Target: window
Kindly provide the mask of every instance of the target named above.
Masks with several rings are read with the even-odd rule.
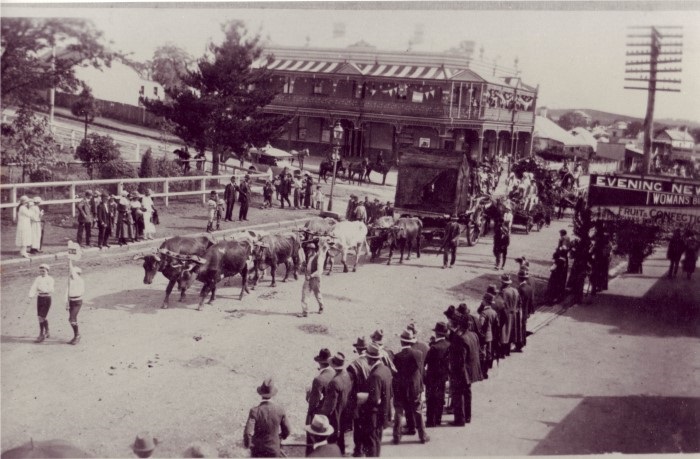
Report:
[[[323,94],[323,81],[313,82],[313,94],[316,95]]]

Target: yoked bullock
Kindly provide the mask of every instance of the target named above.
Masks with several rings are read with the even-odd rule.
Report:
[[[299,269],[300,259],[304,253],[300,254],[301,248],[301,243],[299,235],[294,232],[287,231],[279,234],[267,235],[261,238],[259,242],[254,245],[253,254],[255,273],[252,283],[253,289],[257,285],[260,270],[264,273],[266,266],[270,266],[272,279],[270,287],[276,286],[276,271],[278,264],[284,263],[286,268],[285,276],[282,282],[286,282],[290,273],[292,273],[295,280],[298,279],[297,270]]]
[[[413,217],[400,217],[388,233],[388,241],[390,249],[389,257],[387,263],[389,266],[395,248],[400,249],[400,258],[399,263],[403,263],[404,251],[407,248],[407,260],[410,260],[411,250],[415,247],[418,259],[420,256],[420,242],[422,230],[422,222],[419,218]]]

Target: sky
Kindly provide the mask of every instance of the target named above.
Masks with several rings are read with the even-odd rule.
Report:
[[[195,57],[201,57],[209,41],[221,42],[220,24],[232,19],[242,19],[251,31],[258,32],[275,45],[304,46],[308,42],[311,47],[342,47],[363,40],[381,49],[405,50],[417,27],[423,29],[424,42],[412,48],[417,51],[442,52],[464,40],[475,41],[475,59],[479,57],[479,48],[484,47],[484,60],[512,68],[517,57],[524,83],[540,87],[538,105],[553,108],[587,108],[644,117],[647,100],[647,91],[626,90],[624,78],[628,33],[636,33],[627,27],[643,25],[683,26],[683,52],[682,73],[662,75],[682,80],[680,93],[658,92],[656,100],[655,118],[700,120],[700,2],[690,1],[685,3],[686,10],[667,10],[663,3],[648,3],[654,10],[611,10],[565,11],[566,3],[533,3],[529,8],[521,6],[515,9],[485,10],[477,3],[462,4],[436,3],[410,4],[398,2],[388,4],[388,9],[368,2],[354,2],[351,10],[338,3],[229,3],[197,5],[186,3],[137,4],[113,3],[62,6],[3,3],[2,16],[65,17],[80,17],[92,20],[118,50],[133,53],[133,58],[141,61],[150,59],[158,46],[169,43],[182,47]],[[333,38],[334,23],[344,22],[345,37]],[[641,4],[628,2],[626,8],[639,8]]]

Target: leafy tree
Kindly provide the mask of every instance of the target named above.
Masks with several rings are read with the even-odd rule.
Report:
[[[113,59],[121,56],[108,50],[102,43],[102,32],[97,30],[92,22],[74,18],[53,18],[49,19],[27,18],[3,18],[1,24],[1,42],[2,54],[0,60],[0,92],[3,105],[25,105],[34,107],[41,104],[39,94],[53,87],[74,94],[79,88],[80,82],[75,74],[74,67],[90,65],[100,69],[104,65],[109,66]],[[53,53],[54,48],[56,55],[54,60]]]
[[[252,63],[263,56],[259,35],[249,36],[243,22],[233,21],[222,26],[226,37],[221,45],[210,43],[207,53],[198,61],[195,69],[187,71],[182,77],[182,85],[165,89],[171,100],[165,101],[144,99],[144,103],[148,110],[175,123],[175,134],[187,144],[193,146],[200,152],[210,149],[213,153],[212,174],[218,174],[220,160],[225,155],[242,152],[245,145],[266,143],[286,120],[280,116],[266,116],[260,109],[272,101],[276,93],[268,83],[272,73],[265,69],[251,69]]]
[[[99,108],[97,102],[92,93],[91,89],[85,84],[83,83],[81,92],[78,99],[72,104],[71,111],[74,116],[84,119],[84,138],[86,138],[88,133],[88,125],[93,122],[96,116],[99,116]]]
[[[159,47],[155,50],[153,58],[150,64],[151,74],[151,78],[155,81],[161,84],[165,88],[172,88],[181,86],[183,83],[182,78],[187,74],[189,66],[194,63],[194,58],[182,49],[171,43]]]
[[[585,117],[580,113],[572,111],[564,113],[557,122],[559,126],[568,131],[576,127],[586,127],[588,123]]]
[[[120,152],[118,146],[111,137],[107,135],[103,136],[96,133],[92,133],[82,140],[76,150],[75,157],[83,162],[91,179],[93,178],[93,172],[95,168],[114,160],[120,157]]]
[[[99,164],[99,174],[102,179],[134,178],[139,177],[135,167],[121,158],[117,157],[109,161]]]
[[[141,158],[141,162],[140,166],[139,175],[140,178],[148,178],[155,177],[155,164],[151,148],[148,148]]]
[[[164,156],[156,159],[154,164],[157,177],[177,177],[182,176],[182,169],[175,161],[171,160]]]
[[[33,173],[43,166],[52,168],[57,162],[57,155],[59,147],[50,129],[47,119],[41,116],[34,115],[28,108],[24,107],[19,110],[15,119],[10,123],[2,123],[2,165],[16,164],[22,167],[22,183],[27,175]]]
[[[625,137],[629,138],[633,138],[637,136],[639,132],[641,132],[642,131],[644,127],[643,122],[639,121],[633,121],[629,122],[626,130],[625,131]]]

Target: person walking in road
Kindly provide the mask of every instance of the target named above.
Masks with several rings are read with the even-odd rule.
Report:
[[[51,296],[54,291],[55,287],[54,279],[49,274],[49,266],[46,264],[40,264],[39,269],[40,275],[34,281],[29,290],[29,299],[37,297],[37,313],[40,329],[40,333],[36,340],[37,344],[43,342],[45,339],[50,337],[48,320],[46,318],[51,306]]]
[[[445,402],[445,393],[446,385],[449,375],[449,342],[445,339],[449,332],[447,325],[443,322],[437,322],[433,330],[435,334],[435,339],[431,344],[425,359],[426,416],[426,427],[436,427],[441,425],[441,420]]]
[[[31,224],[32,212],[29,206],[30,199],[26,196],[20,196],[17,215],[17,225],[15,242],[17,247],[18,247],[20,256],[25,258],[29,258],[29,255],[26,248],[31,247],[32,239],[32,229]]]
[[[77,205],[77,210],[78,214],[77,217],[78,221],[77,242],[82,248],[83,245],[83,232],[86,246],[90,246],[91,230],[93,221],[92,206],[92,192],[88,190],[84,192],[84,197]]]
[[[281,208],[284,209],[285,202],[287,203],[287,207],[290,208],[292,207],[289,197],[292,192],[292,186],[291,175],[285,172],[286,168],[280,175],[280,182],[279,191],[280,197],[279,199]]]
[[[224,192],[224,198],[226,202],[226,208],[224,221],[233,222],[232,216],[238,191],[238,187],[236,183],[236,177],[232,176],[229,183],[226,186]]]
[[[692,230],[688,230],[686,233],[685,248],[685,253],[683,261],[683,269],[686,274],[688,280],[690,280],[693,273],[694,273],[696,266],[698,257],[698,253],[700,245],[697,240],[696,236]]]
[[[251,409],[244,430],[244,446],[251,449],[251,457],[283,457],[280,440],[286,439],[291,432],[290,425],[283,407],[273,402],[273,397],[277,394],[278,390],[272,379],[267,377],[256,390],[262,399],[259,405]]]
[[[77,345],[81,340],[77,319],[78,315],[82,306],[82,300],[85,290],[84,281],[81,276],[82,270],[78,267],[72,267],[70,275],[69,285],[67,295],[67,301],[66,310],[69,311],[69,321],[74,333],[74,338],[68,343],[72,345]]]
[[[353,457],[360,457],[362,454],[364,442],[367,437],[364,426],[360,421],[359,412],[358,394],[364,393],[368,393],[367,382],[370,369],[370,365],[365,355],[368,345],[365,337],[358,337],[353,346],[358,357],[348,365],[347,370],[352,382],[351,391],[348,401],[348,406],[347,410],[352,420],[353,440]]]
[[[96,220],[98,224],[98,246],[100,249],[109,247],[109,239],[111,235],[111,230],[113,222],[112,210],[110,209],[109,196],[106,194],[102,196],[102,203],[98,206],[96,214]]]
[[[417,430],[420,442],[426,444],[430,439],[426,432],[422,413],[421,398],[423,391],[423,358],[419,350],[411,348],[416,341],[414,334],[409,330],[404,330],[400,336],[401,350],[394,357],[394,363],[397,369],[397,373],[393,380],[394,384],[394,393],[395,411],[393,431],[393,444],[399,444],[402,435],[401,428],[401,418],[405,415],[408,427],[414,426],[414,432],[408,432],[409,436]],[[408,418],[412,418],[409,423]]]
[[[360,409],[361,422],[365,427],[366,438],[364,444],[366,448],[363,452],[366,457],[380,457],[382,432],[386,424],[391,418],[392,382],[392,372],[382,362],[382,355],[379,348],[373,342],[367,349],[366,356],[371,366],[367,384],[368,390],[365,402],[361,404]]]
[[[337,428],[332,425],[327,416],[318,414],[314,416],[310,424],[304,427],[311,442],[311,451],[307,452],[306,457],[343,457],[344,454],[339,446],[330,439],[338,434]]]
[[[318,242],[318,252],[312,244],[307,244],[305,278],[302,288],[302,296],[301,300],[302,308],[302,312],[297,317],[304,318],[308,316],[308,299],[313,292],[319,306],[318,313],[322,314],[324,309],[323,304],[323,297],[321,291],[321,276],[323,269],[323,260],[325,260],[328,249],[328,243],[325,238],[321,238]]]
[[[239,194],[239,201],[240,205],[239,210],[239,221],[248,221],[247,217],[249,205],[250,191],[250,176],[246,175],[243,180],[240,184],[238,188]]]
[[[343,353],[338,352],[331,359],[330,364],[331,368],[335,371],[335,375],[328,384],[324,395],[323,402],[320,412],[328,418],[334,431],[328,439],[328,442],[337,445],[342,455],[345,455],[345,433],[351,426],[351,420],[347,409],[349,397],[352,390],[352,380],[349,374],[345,369],[345,357]]]
[[[667,251],[667,259],[670,260],[670,264],[668,278],[672,278],[676,276],[679,268],[681,258],[685,250],[685,243],[681,235],[681,230],[677,228],[674,231],[669,243]]]
[[[306,399],[308,404],[306,419],[308,425],[316,414],[321,414],[325,396],[328,385],[335,375],[335,371],[330,367],[331,355],[330,349],[322,348],[317,356],[314,357],[314,361],[318,364],[318,373],[314,378],[310,389],[308,390]],[[307,434],[307,454],[311,453],[311,441]]]
[[[442,269],[448,268],[448,257],[452,257],[450,259],[449,267],[451,268],[455,265],[457,248],[459,243],[459,237],[461,230],[461,228],[458,222],[458,218],[456,214],[452,214],[450,220],[445,229],[445,233],[441,247],[443,254],[443,264]]]
[[[508,248],[510,241],[509,229],[504,225],[495,226],[493,241],[493,251],[495,258],[495,270],[503,270],[506,261]]]

